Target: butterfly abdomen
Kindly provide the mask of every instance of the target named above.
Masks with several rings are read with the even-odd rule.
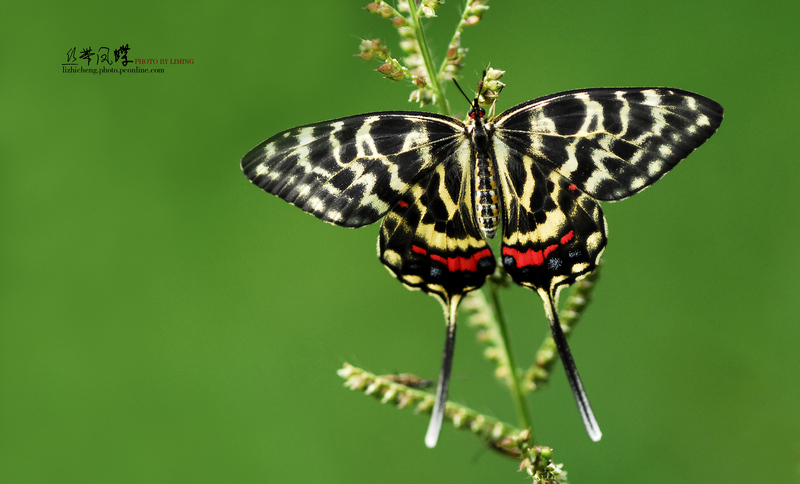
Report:
[[[497,232],[499,216],[499,202],[496,179],[496,168],[495,161],[492,155],[490,138],[491,132],[484,123],[483,110],[477,106],[477,99],[474,110],[470,112],[471,124],[469,131],[475,155],[474,178],[474,208],[476,221],[479,229],[484,238],[493,238]]]
[[[499,202],[495,174],[495,168],[494,161],[488,153],[479,153],[475,169],[475,211],[479,229],[485,238],[492,238],[496,235],[499,217]]]

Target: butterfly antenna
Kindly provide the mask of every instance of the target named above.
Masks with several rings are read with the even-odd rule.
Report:
[[[428,448],[434,448],[437,443],[441,428],[444,416],[447,398],[449,382],[453,358],[455,341],[456,327],[456,319],[457,309],[462,295],[457,295],[444,304],[447,321],[446,324],[446,337],[443,355],[442,365],[437,388],[435,401],[430,422],[427,431],[425,438],[425,443]]]
[[[468,97],[455,79],[453,79],[454,84],[455,84],[458,89],[472,107],[473,103],[474,100],[469,98],[469,95]]]
[[[554,295],[543,289],[538,291],[544,302],[545,310],[549,320],[552,335],[580,413],[590,438],[596,442],[600,440],[602,435],[594,416],[587,396],[585,392],[565,336],[558,318]]]

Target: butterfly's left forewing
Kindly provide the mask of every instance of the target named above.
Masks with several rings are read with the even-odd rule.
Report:
[[[266,140],[244,156],[241,162],[242,169],[252,183],[323,220],[340,226],[357,227],[376,222],[422,177],[440,161],[441,153],[449,153],[463,136],[463,124],[451,118],[427,113],[397,111],[358,115],[289,129]]]

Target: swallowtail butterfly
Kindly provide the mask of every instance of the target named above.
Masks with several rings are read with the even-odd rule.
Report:
[[[607,242],[606,222],[598,202],[622,200],[650,186],[715,133],[723,118],[723,108],[711,99],[686,91],[668,88],[603,88],[562,92],[520,104],[488,120],[476,99],[466,122],[442,115],[409,111],[392,111],[361,114],[294,128],[276,134],[248,152],[241,161],[242,170],[252,183],[328,223],[346,227],[361,227],[382,219],[379,240],[379,259],[403,284],[438,297],[446,313],[446,337],[442,367],[425,444],[435,446],[443,418],[455,340],[457,306],[465,294],[480,287],[495,269],[496,259],[486,240],[502,229],[500,264],[516,283],[531,288],[542,297],[552,334],[587,431],[595,442],[601,436],[558,319],[556,303],[559,290],[593,271]]]

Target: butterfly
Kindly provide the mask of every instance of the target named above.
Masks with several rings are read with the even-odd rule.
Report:
[[[595,88],[558,93],[519,104],[489,120],[475,98],[466,122],[443,115],[410,111],[389,111],[355,115],[288,129],[273,136],[249,151],[241,160],[241,169],[252,183],[324,221],[343,227],[360,227],[382,220],[379,238],[379,259],[405,285],[437,297],[444,307],[446,322],[445,346],[434,406],[425,441],[430,448],[436,445],[444,414],[455,343],[457,307],[465,294],[481,287],[499,262],[515,283],[533,289],[541,297],[560,358],[589,436],[597,442],[601,435],[558,318],[557,301],[559,290],[594,271],[607,242],[607,224],[598,202],[622,200],[653,184],[717,131],[723,116],[723,106],[708,98],[681,89],[654,88]],[[502,237],[499,260],[486,242],[501,229]]]

